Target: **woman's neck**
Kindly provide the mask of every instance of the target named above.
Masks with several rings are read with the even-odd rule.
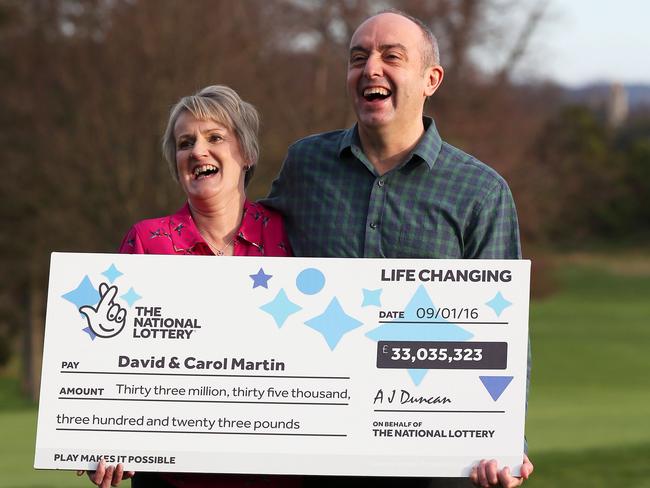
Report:
[[[191,213],[198,230],[215,254],[232,254],[232,245],[241,224],[245,196],[244,192],[237,192],[227,198],[195,201],[189,201]]]

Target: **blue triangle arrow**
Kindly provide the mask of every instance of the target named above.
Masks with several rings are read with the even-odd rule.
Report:
[[[512,381],[513,376],[478,376],[486,389],[495,402],[497,401],[504,391]]]
[[[424,377],[428,371],[427,369],[408,369],[408,372],[412,379],[415,385],[418,386],[422,381]]]

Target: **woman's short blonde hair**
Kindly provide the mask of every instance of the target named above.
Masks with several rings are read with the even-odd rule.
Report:
[[[213,85],[204,88],[195,94],[181,98],[171,110],[166,129],[162,141],[162,152],[169,165],[172,174],[178,182],[178,174],[176,162],[176,143],[174,135],[174,127],[180,115],[186,111],[190,113],[199,120],[211,120],[224,125],[234,132],[238,139],[242,153],[248,167],[245,177],[245,186],[250,182],[259,158],[259,148],[258,135],[260,122],[258,113],[253,105],[242,100],[236,92],[227,86],[219,85]]]

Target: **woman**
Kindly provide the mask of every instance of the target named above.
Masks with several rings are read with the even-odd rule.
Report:
[[[225,255],[287,256],[290,252],[281,217],[277,213],[246,199],[245,188],[251,179],[258,159],[259,149],[257,138],[259,119],[254,107],[240,99],[234,91],[224,86],[208,86],[195,95],[182,98],[172,109],[163,140],[163,153],[175,178],[187,196],[187,203],[175,214],[161,218],[142,221],[133,226],[124,239],[120,249],[121,253]]]
[[[226,86],[209,86],[192,96],[184,97],[173,107],[163,139],[162,150],[173,174],[187,196],[187,202],[180,210],[169,216],[137,222],[129,231],[120,246],[120,252],[136,254],[164,254],[287,256],[291,253],[280,214],[245,199],[245,188],[252,177],[259,153],[257,137],[259,118],[254,107],[240,99],[236,92]],[[108,466],[102,461],[95,472],[89,472],[90,479],[100,487],[116,486],[121,480],[133,477],[133,487],[251,487],[255,486],[274,487],[300,486],[301,478],[285,476],[262,476],[124,472],[122,465]]]

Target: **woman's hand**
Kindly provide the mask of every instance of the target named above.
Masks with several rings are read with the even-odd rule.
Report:
[[[96,485],[102,488],[107,488],[111,486],[118,486],[123,479],[128,479],[133,477],[135,473],[134,471],[124,471],[122,463],[120,463],[116,466],[111,465],[107,467],[104,459],[101,459],[95,471],[88,471],[87,473],[90,480]],[[78,476],[82,476],[85,472],[82,470],[76,472]]]

